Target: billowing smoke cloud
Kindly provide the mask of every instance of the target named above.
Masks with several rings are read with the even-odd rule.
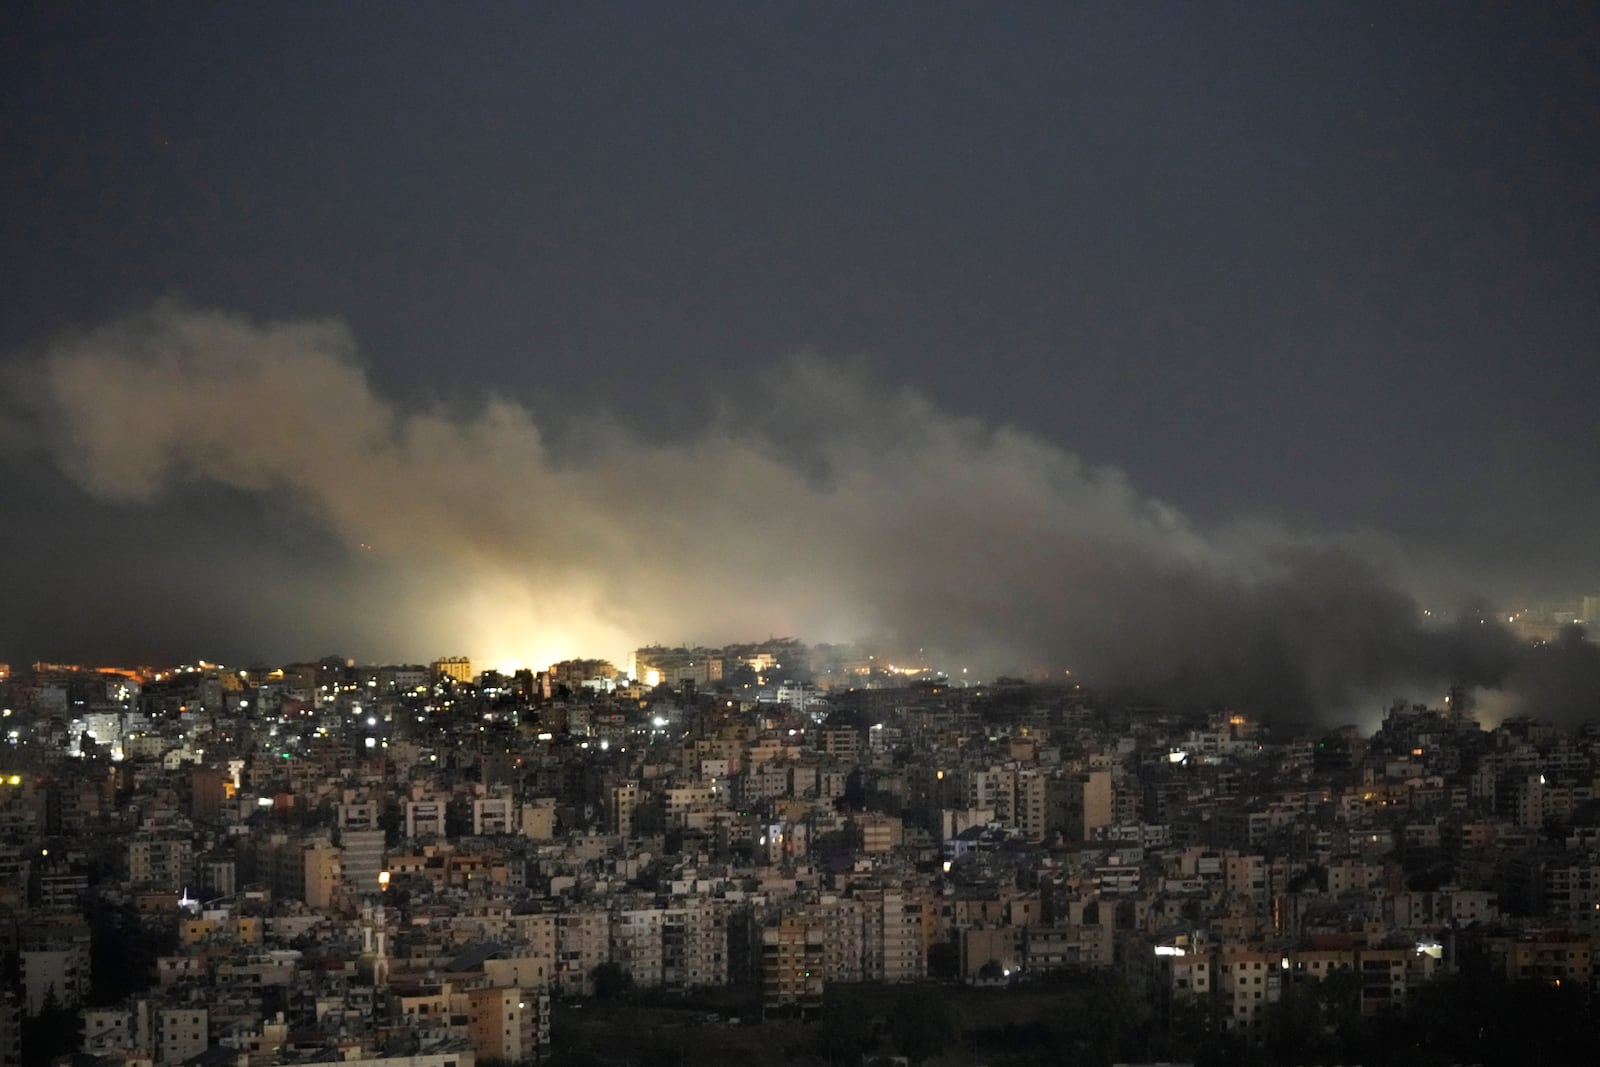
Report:
[[[613,655],[650,640],[719,642],[793,633],[814,641],[874,638],[977,674],[1042,668],[1148,691],[1294,711],[1330,707],[1401,684],[1497,684],[1523,667],[1521,653],[1500,629],[1468,620],[1468,633],[1424,629],[1418,605],[1354,542],[1294,538],[1261,523],[1207,531],[1132,489],[1115,471],[1088,468],[1070,453],[1030,435],[947,414],[913,392],[879,386],[824,361],[795,359],[743,398],[721,397],[717,417],[691,441],[642,443],[606,418],[552,443],[516,401],[492,396],[471,412],[407,409],[373,389],[346,329],[331,322],[256,325],[229,315],[165,307],[62,342],[33,365],[23,393],[63,469],[99,498],[148,502],[190,484],[215,484],[287,501],[333,533],[357,561],[392,574],[395,608],[379,625],[351,614],[350,643],[371,649],[375,631],[397,645],[371,654],[417,659],[461,648],[488,662],[542,663],[573,654]]]

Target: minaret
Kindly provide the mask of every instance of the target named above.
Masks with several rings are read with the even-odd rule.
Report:
[[[389,962],[387,954],[387,930],[385,925],[386,913],[382,906],[365,905],[362,909],[361,929],[362,959],[364,968],[371,973],[373,985],[379,987],[386,985],[389,971]]]

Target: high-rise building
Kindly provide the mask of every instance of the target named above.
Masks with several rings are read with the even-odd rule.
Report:
[[[472,664],[469,657],[461,656],[443,657],[432,664],[432,675],[435,680],[448,677],[454,681],[464,683],[471,683],[473,679]]]
[[[446,803],[433,799],[407,801],[405,805],[405,836],[409,839],[430,836],[442,836],[445,832]]]
[[[528,1062],[538,1058],[541,1050],[547,1050],[549,1025],[549,997],[535,990],[509,987],[470,990],[466,995],[469,1023],[469,1038],[477,1059],[511,1063]]]
[[[556,805],[554,798],[537,798],[532,801],[521,805],[518,814],[520,832],[527,838],[537,841],[551,840],[555,834]]]
[[[14,992],[0,993],[0,1067],[22,1067],[22,1002]]]
[[[38,1016],[49,999],[64,1007],[76,1007],[88,993],[90,986],[91,962],[88,942],[63,942],[45,944],[36,948],[24,948],[19,954],[21,984],[26,1000],[26,1011],[29,1016]]]
[[[142,887],[179,890],[191,877],[192,865],[192,843],[188,838],[172,833],[157,834],[140,834],[126,845],[126,861],[129,881]]]
[[[1015,804],[1014,819],[1016,827],[1031,841],[1041,841],[1048,833],[1050,776],[1037,768],[1018,770],[1015,780]]]
[[[90,1008],[82,1012],[80,1031],[80,1051],[95,1056],[130,1053],[138,1049],[142,1036],[138,1031],[138,1013],[126,1006],[110,1008]],[[0,1065],[16,1061],[6,1061],[0,1055]]]
[[[276,899],[303,900],[309,907],[324,909],[329,907],[342,876],[340,850],[326,839],[296,837],[280,833],[254,843],[246,856],[250,860],[252,880],[266,883]]]
[[[924,909],[920,900],[902,892],[890,890],[871,890],[858,894],[864,903],[863,946],[865,950],[864,977],[870,981],[898,982],[919,979],[925,974]]]
[[[315,842],[306,847],[302,853],[304,874],[302,898],[309,908],[327,911],[332,905],[334,895],[342,878],[341,857],[340,850],[328,842]]]
[[[703,648],[669,648],[661,646],[650,646],[637,649],[629,655],[628,675],[650,686],[662,684],[679,685],[686,682],[705,687],[723,678],[723,661],[720,651]]]
[[[473,800],[472,813],[472,831],[475,836],[506,834],[512,831],[514,803],[509,795],[477,797]]]
[[[208,1045],[209,1010],[192,1004],[179,1007],[162,1008],[157,1015],[158,1033],[156,1062],[163,1065],[177,1065],[205,1051]]]
[[[729,978],[726,917],[716,902],[709,900],[692,900],[666,909],[663,916],[662,937],[663,984],[676,989],[689,989],[726,985]]]
[[[796,916],[788,916],[777,925],[764,928],[761,932],[763,1010],[779,1009],[794,1006],[804,1011],[821,1007],[824,980],[825,929]]]
[[[610,959],[610,914],[598,908],[560,913],[556,922],[557,966],[554,985],[560,995],[593,995],[593,975],[595,968]]]
[[[663,981],[663,910],[658,908],[633,908],[613,911],[610,924],[610,959],[627,971],[634,983],[643,988],[659,987]]]
[[[1071,841],[1086,841],[1091,839],[1096,828],[1112,824],[1114,815],[1112,777],[1109,770],[1091,770],[1050,779],[1055,793],[1052,804],[1057,825],[1063,834]]]
[[[383,869],[386,845],[386,835],[383,829],[340,829],[339,834],[341,857],[342,877],[357,895],[377,894],[380,890],[379,874]]]
[[[190,813],[193,820],[209,822],[217,820],[221,816],[224,803],[233,792],[231,777],[226,769],[213,766],[194,767],[190,774]]]
[[[643,799],[638,782],[622,782],[613,787],[609,794],[609,821],[613,832],[625,836],[632,834],[634,813]]]
[[[216,853],[206,853],[196,857],[194,868],[194,881],[197,891],[203,892],[209,897],[221,898],[233,896],[237,890],[237,862],[231,855]]]

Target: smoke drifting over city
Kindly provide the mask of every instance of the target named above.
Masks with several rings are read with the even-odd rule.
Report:
[[[1575,637],[1534,653],[1471,611],[1438,628],[1362,541],[1296,537],[1261,522],[1208,530],[1058,446],[1020,432],[947,413],[912,391],[816,358],[794,358],[739,395],[714,398],[718,415],[691,439],[662,443],[629,434],[622,413],[593,412],[587,426],[550,439],[516,399],[491,395],[476,410],[418,409],[386,399],[364,373],[353,337],[336,322],[259,323],[165,304],[148,313],[60,341],[17,380],[24,418],[81,487],[103,500],[153,504],[186,486],[212,484],[286,503],[332,532],[359,566],[387,583],[384,611],[354,610],[312,587],[274,591],[273,603],[300,603],[348,635],[349,647],[374,656],[426,658],[460,648],[489,663],[543,663],[579,653],[611,656],[651,640],[720,642],[788,633],[816,642],[868,639],[951,672],[1071,672],[1097,686],[1284,712],[1335,714],[1402,692],[1439,692],[1451,682],[1511,691],[1496,706],[1563,717],[1594,711],[1568,698],[1600,677],[1594,647]],[[262,645],[283,646],[283,634],[260,634]]]

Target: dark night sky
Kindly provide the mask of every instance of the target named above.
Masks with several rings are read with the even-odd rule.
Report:
[[[26,364],[64,331],[91,329],[166,297],[267,321],[336,317],[349,324],[377,392],[403,405],[470,403],[492,388],[553,422],[600,409],[662,440],[692,432],[710,401],[796,350],[860,362],[877,381],[914,385],[941,409],[1016,426],[1126,474],[1130,484],[1205,524],[1261,515],[1305,531],[1381,530],[1418,560],[1446,559],[1494,596],[1567,597],[1600,589],[1600,269],[1600,10],[1589,5],[1349,4],[559,4],[9,4],[0,15],[1,351]],[[200,487],[155,506],[95,502],[45,465],[14,427],[0,473],[6,496],[0,657],[160,651],[217,631],[228,608],[165,576],[188,568],[339,575],[346,557],[306,524],[271,519],[246,495]],[[130,596],[161,596],[172,600],[167,620],[111,621]]]

